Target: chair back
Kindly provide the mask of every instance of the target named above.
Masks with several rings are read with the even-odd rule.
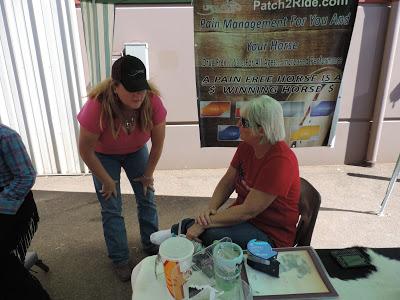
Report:
[[[301,194],[299,204],[299,210],[300,218],[298,223],[297,228],[294,246],[309,246],[310,244],[314,228],[321,202],[321,198],[320,194],[308,181],[303,178],[300,178],[301,184]]]

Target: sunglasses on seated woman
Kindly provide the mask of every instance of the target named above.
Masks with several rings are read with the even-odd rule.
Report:
[[[250,126],[250,121],[247,119],[243,117],[241,117],[240,120],[240,125],[244,128],[249,128]]]
[[[240,120],[240,125],[244,128],[249,128],[250,126],[250,121],[247,119],[243,117],[241,117]],[[261,127],[262,126],[256,123],[257,127]]]

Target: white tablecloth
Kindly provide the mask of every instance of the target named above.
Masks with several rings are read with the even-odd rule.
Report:
[[[374,272],[367,277],[355,280],[341,280],[333,277],[329,279],[339,295],[338,299],[346,299],[351,300],[355,299],[372,300],[382,299],[387,300],[400,300],[400,261],[393,260],[377,254],[371,250],[367,250],[372,262],[378,268],[378,272]],[[156,279],[154,271],[154,267],[156,256],[151,256],[142,260],[133,270],[131,280],[133,293],[132,300],[169,300],[167,289],[163,278]]]

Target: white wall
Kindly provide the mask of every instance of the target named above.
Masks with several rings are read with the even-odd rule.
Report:
[[[0,122],[13,128],[20,133],[38,173],[43,174],[75,174],[80,173],[85,169],[79,158],[77,147],[78,126],[74,118],[81,105],[85,82],[81,57],[76,12],[73,2],[69,0],[61,0],[57,1],[49,0],[32,1],[16,0],[5,0],[0,2]]]

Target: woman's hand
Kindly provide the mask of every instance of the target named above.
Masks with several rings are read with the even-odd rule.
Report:
[[[195,223],[187,229],[186,236],[189,240],[194,240],[201,243],[202,241],[198,238],[205,230],[205,228],[200,225],[196,223]]]
[[[103,182],[102,188],[100,191],[105,200],[107,200],[112,196],[114,195],[115,196],[117,195],[116,184],[114,180],[110,178],[110,180],[107,180],[104,184]]]
[[[211,222],[210,216],[213,215],[214,215],[218,212],[214,209],[207,209],[201,213],[200,214],[200,215],[196,217],[196,223],[202,226],[206,226],[212,223]]]
[[[143,175],[143,176],[133,179],[134,182],[138,182],[142,183],[143,187],[143,190],[145,196],[147,193],[147,189],[148,189],[154,192],[154,178]]]

